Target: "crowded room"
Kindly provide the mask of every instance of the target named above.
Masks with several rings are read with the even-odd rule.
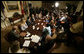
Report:
[[[1,53],[83,53],[83,41],[84,43],[83,35],[84,37],[83,32],[83,1],[1,1]]]

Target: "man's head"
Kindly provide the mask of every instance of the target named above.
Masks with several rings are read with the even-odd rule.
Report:
[[[54,20],[54,14],[52,17],[52,20]]]
[[[51,28],[52,33],[55,33],[56,31],[56,29],[53,25]]]
[[[45,29],[42,34],[42,36],[47,36],[49,33],[47,29]]]
[[[34,17],[34,14],[32,14],[32,17]]]
[[[14,26],[13,25],[12,30],[17,30],[18,28],[18,26]]]
[[[46,27],[49,27],[51,25],[47,24],[46,23]]]

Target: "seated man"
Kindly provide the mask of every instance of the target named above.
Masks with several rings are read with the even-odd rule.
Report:
[[[26,51],[26,49],[24,48],[21,49],[20,46],[20,42],[16,41],[14,41],[9,48],[9,53],[30,53],[30,51]]]
[[[14,41],[10,46],[9,49],[9,53],[17,53],[17,52],[20,48],[20,43],[18,41]]]
[[[13,41],[18,40],[19,36],[20,37],[18,29],[17,25],[16,27],[15,25],[9,33],[7,39],[8,37],[8,41],[12,42]]]
[[[46,28],[48,30],[50,37],[51,35],[51,28],[49,24],[47,24],[46,27],[45,26],[43,30],[44,32]]]
[[[21,30],[23,31],[27,29],[28,27],[27,23],[26,25],[26,20],[23,20],[21,26]]]
[[[46,31],[47,34],[45,38],[47,40],[52,40],[56,38],[57,37],[56,33],[56,29],[53,27],[52,26],[52,30],[49,25],[46,25],[50,27],[45,27],[43,31],[44,33],[47,29],[47,33]]]
[[[49,21],[47,17],[46,19],[46,23],[49,23]]]
[[[27,19],[26,23],[28,24],[26,25],[31,25],[32,23],[30,15]]]
[[[51,27],[56,25],[56,24],[55,20],[51,20],[51,22],[49,23],[51,26]]]
[[[35,17],[33,13],[32,15],[31,20],[33,23],[35,21]]]
[[[50,35],[46,36],[46,38],[47,41],[50,40],[56,39],[57,35],[56,34],[56,29],[53,27],[51,31],[53,33],[51,34],[53,35],[49,36]]]
[[[36,17],[38,20],[39,16],[36,12]]]
[[[39,14],[39,18],[42,18],[42,10]]]
[[[48,30],[46,28],[44,32],[43,30],[41,42],[41,46],[37,46],[36,50],[37,49],[38,50],[34,52],[43,53],[49,53],[47,52],[51,50],[49,49],[53,49],[55,46],[55,44],[54,39],[57,37],[51,37],[49,34]],[[53,30],[53,34],[55,31],[56,30]]]

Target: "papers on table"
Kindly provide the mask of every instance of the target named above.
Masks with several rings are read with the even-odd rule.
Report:
[[[31,35],[28,31],[26,37],[23,38],[26,39],[30,39],[29,35],[30,36]]]
[[[39,30],[39,27],[37,27],[37,30]]]
[[[28,47],[30,43],[30,41],[29,40],[25,40],[24,44],[23,45],[24,47]]]
[[[24,39],[30,39],[30,37],[24,37]]]
[[[43,25],[43,23],[40,24]]]
[[[40,38],[40,37],[36,35],[32,35],[31,38],[32,40],[30,41],[37,43],[39,42]]]
[[[35,26],[33,26],[33,31],[35,28]]]
[[[28,31],[26,36],[27,38],[30,34],[31,35]]]
[[[38,25],[40,24],[39,22]]]

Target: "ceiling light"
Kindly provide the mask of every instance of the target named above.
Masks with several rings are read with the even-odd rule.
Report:
[[[55,4],[55,7],[58,7],[59,5],[59,3],[57,1]]]

